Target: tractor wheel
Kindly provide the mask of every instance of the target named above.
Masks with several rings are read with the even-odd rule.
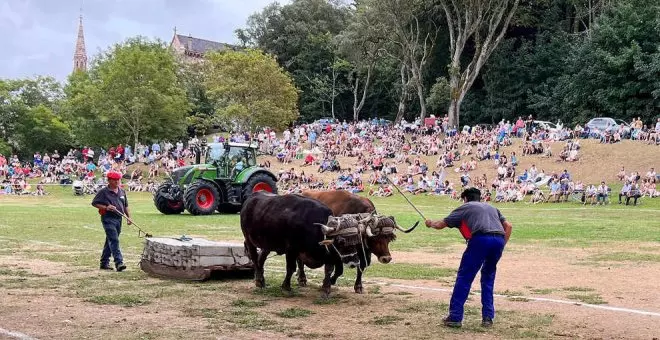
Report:
[[[189,185],[184,194],[184,202],[186,210],[193,215],[205,215],[212,214],[217,208],[220,202],[220,195],[216,187],[212,183],[204,181],[198,181]]]
[[[243,189],[242,194],[243,201],[247,200],[254,192],[262,191],[266,191],[272,193],[277,194],[277,187],[275,181],[269,176],[265,174],[261,173],[253,176],[249,179]]]
[[[165,182],[159,186],[154,196],[154,203],[157,209],[162,213],[167,215],[172,214],[181,214],[184,210],[184,206],[183,201],[177,201],[166,198],[164,194],[169,192],[170,189],[173,184],[170,182]]]

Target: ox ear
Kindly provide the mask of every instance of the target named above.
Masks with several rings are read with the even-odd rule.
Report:
[[[320,242],[319,241],[319,245],[326,246],[328,246],[332,244],[333,242],[333,240],[324,240]]]

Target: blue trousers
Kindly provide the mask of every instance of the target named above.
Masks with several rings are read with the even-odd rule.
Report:
[[[470,240],[462,258],[458,272],[450,303],[449,314],[450,321],[462,322],[464,311],[464,305],[467,299],[473,281],[478,271],[481,270],[481,289],[482,317],[493,319],[495,315],[493,299],[494,284],[496,273],[496,266],[502,254],[505,243],[504,237],[496,235],[474,235]]]
[[[102,218],[102,222],[104,230],[105,230],[106,238],[100,261],[102,265],[108,265],[110,261],[111,254],[116,265],[123,263],[123,257],[119,245],[119,236],[121,232],[121,219],[111,218]]]

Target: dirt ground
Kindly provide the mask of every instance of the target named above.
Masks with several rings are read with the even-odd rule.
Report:
[[[660,298],[657,281],[660,276],[660,262],[619,262],[593,261],[594,257],[605,251],[630,251],[629,247],[624,244],[613,248],[555,248],[527,246],[514,246],[506,250],[498,269],[496,292],[496,307],[501,312],[492,331],[484,331],[479,328],[479,295],[473,295],[467,305],[473,313],[466,313],[464,330],[454,331],[439,326],[442,317],[446,312],[454,277],[435,280],[395,280],[370,277],[367,270],[364,296],[352,293],[352,282],[343,282],[333,293],[337,303],[317,304],[312,302],[318,292],[315,287],[301,288],[299,296],[267,299],[268,303],[259,310],[265,315],[271,315],[287,308],[301,308],[311,311],[312,315],[304,319],[286,319],[273,329],[237,327],[222,316],[240,313],[226,303],[234,298],[255,299],[252,282],[248,279],[220,283],[216,290],[213,282],[187,286],[182,296],[156,299],[148,305],[128,307],[92,303],[70,291],[67,285],[27,285],[21,288],[3,288],[0,292],[0,338],[7,337],[1,330],[19,332],[42,339],[97,338],[102,335],[111,335],[117,339],[158,338],[279,339],[288,338],[328,338],[369,339],[395,337],[404,338],[459,338],[480,339],[525,337],[599,339],[656,339],[660,337]],[[35,274],[38,280],[50,279],[70,283],[93,276],[99,276],[120,289],[123,281],[113,280],[113,276],[120,274],[70,268],[61,263],[13,255],[0,257],[0,269],[17,272],[29,283]],[[434,254],[418,252],[394,252],[396,263],[425,264],[455,268],[460,260],[461,248],[457,247],[446,254]],[[570,296],[575,294],[600,299],[598,306],[627,308],[631,310],[611,310],[586,307]],[[660,250],[652,244],[635,245],[647,254],[660,254]],[[379,324],[375,317],[390,317],[395,314],[395,322]],[[149,278],[140,282],[145,285],[162,283],[161,279]],[[575,302],[565,303],[532,300],[542,298]],[[310,274],[311,283],[318,282],[318,270]],[[280,264],[266,266],[275,271],[283,269]],[[472,291],[479,292],[478,277]],[[198,315],[210,312],[215,313],[213,317]],[[656,314],[643,316],[643,311]]]

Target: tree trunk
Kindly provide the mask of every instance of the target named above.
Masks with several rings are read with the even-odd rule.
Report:
[[[367,70],[367,76],[365,82],[361,100],[359,104],[357,103],[358,99],[359,82],[359,78],[356,73],[356,80],[354,90],[354,115],[353,119],[356,123],[359,119],[359,114],[364,105],[370,81],[370,77],[372,72],[373,64],[370,64]]]
[[[456,99],[452,99],[449,106],[448,115],[449,120],[448,123],[448,128],[458,127],[459,126],[459,122],[460,104]]]
[[[459,87],[459,79],[451,79],[450,84],[451,88],[450,89],[451,92],[450,97],[450,105],[448,111],[448,117],[449,119],[448,124],[449,128],[455,127],[457,130],[460,129],[460,123],[459,119],[460,115],[460,107],[465,96],[467,91],[463,89],[466,87]],[[453,75],[452,78],[456,78]]]
[[[332,83],[332,87],[331,104],[331,108],[332,118],[335,119],[335,107],[336,87],[337,71],[333,68],[332,71],[332,78],[333,76]]]
[[[420,110],[420,119],[423,121],[427,114],[424,95],[423,87],[421,83],[421,79],[419,79],[414,83],[416,83],[418,98],[419,96]]]
[[[397,114],[395,120],[395,124],[397,124],[403,119],[405,112],[406,105],[406,101],[408,94],[408,86],[409,80],[406,79],[406,67],[404,62],[400,67],[401,85],[401,91],[398,108]]]

